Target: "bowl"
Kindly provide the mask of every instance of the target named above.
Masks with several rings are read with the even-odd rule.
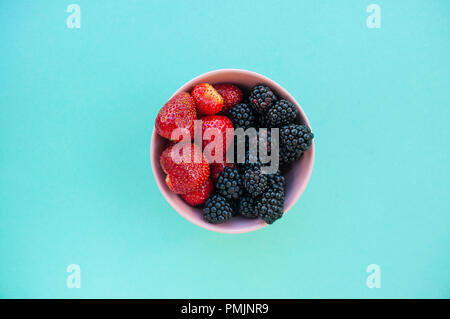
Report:
[[[151,165],[156,182],[161,192],[171,206],[182,216],[194,224],[209,230],[222,233],[244,233],[254,231],[264,227],[268,224],[259,219],[247,219],[237,216],[232,218],[225,223],[216,225],[208,223],[202,219],[202,212],[200,208],[193,207],[183,201],[180,196],[170,191],[165,182],[165,174],[161,168],[159,159],[162,152],[168,145],[168,141],[157,134],[154,128],[151,140]],[[191,92],[194,86],[200,83],[208,83],[212,84],[227,83],[231,83],[249,91],[255,84],[263,84],[271,87],[278,96],[292,102],[299,109],[297,122],[310,126],[308,119],[297,101],[282,87],[274,81],[264,76],[254,72],[238,69],[221,69],[202,74],[189,81],[178,89],[173,95],[182,92]],[[285,196],[284,213],[288,212],[298,200],[306,187],[312,171],[314,159],[314,140],[311,146],[298,161],[294,162],[284,176],[286,181]]]

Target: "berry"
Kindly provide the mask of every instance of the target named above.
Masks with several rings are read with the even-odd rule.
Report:
[[[235,130],[234,143],[234,159],[239,169],[244,172],[246,168],[257,166],[261,165],[258,155],[258,150],[259,146],[258,141],[258,131],[255,129],[251,134],[247,134],[249,131],[247,128],[245,136],[238,135],[238,134]]]
[[[307,151],[310,147],[314,136],[309,127],[305,125],[291,124],[281,128],[279,134],[280,132],[280,162],[283,164],[291,162],[299,159],[303,152]]]
[[[290,102],[283,99],[276,102],[274,106],[267,111],[267,116],[268,122],[271,127],[278,127],[290,124],[294,122],[297,116],[297,109],[295,105]]]
[[[274,103],[277,99],[276,95],[274,93],[268,86],[261,85],[257,85],[252,88],[249,99],[250,103],[256,112],[261,113],[271,108]]]
[[[213,86],[207,83],[202,83],[195,86],[192,92],[192,96],[196,104],[198,112],[205,115],[212,115],[217,113],[221,111],[223,106],[223,102],[224,102],[222,97],[216,90]]]
[[[185,93],[180,93],[171,98],[160,110],[155,121],[155,128],[158,134],[163,137],[168,139],[172,139],[172,132],[176,129],[186,129],[193,138],[194,122],[197,118],[194,100],[189,93],[183,92]],[[183,136],[179,136],[173,140],[177,142],[181,140]]]
[[[268,180],[269,186],[271,188],[276,191],[282,192],[284,194],[285,183],[285,179],[283,175],[280,174],[280,172],[279,172],[272,174],[268,174],[266,175]]]
[[[244,195],[240,200],[238,209],[238,213],[243,216],[247,218],[254,218],[258,217],[258,215],[255,209],[255,200],[252,196]]]
[[[302,151],[290,151],[286,149],[282,148],[280,148],[279,157],[279,162],[280,166],[284,166],[285,165],[296,161],[300,159],[300,158],[303,153]]]
[[[284,199],[284,193],[272,187],[270,187],[260,198],[257,202],[255,208],[258,214],[258,216],[268,224],[271,224],[278,219],[282,217],[283,213]]]
[[[166,183],[172,191],[178,194],[186,194],[195,191],[207,181],[210,172],[207,160],[203,155],[200,148],[194,144],[179,144],[167,147],[160,156],[160,164],[164,172],[167,174],[166,179]],[[190,152],[187,154],[184,152]]]
[[[282,217],[283,213],[283,209],[285,196],[284,192],[285,184],[285,179],[279,172],[272,174],[267,174],[268,185],[269,185],[268,189],[259,199],[256,204],[255,209],[261,219],[265,220],[269,224]]]
[[[225,113],[235,106],[237,104],[242,102],[243,98],[243,94],[241,90],[236,86],[232,84],[217,84],[219,85],[214,85],[214,87],[218,93],[222,96],[223,100],[223,105],[222,112]]]
[[[227,167],[235,168],[236,167],[235,163],[228,163],[224,162],[222,163],[211,163],[210,166],[210,175],[213,181],[216,182],[219,177],[222,171]]]
[[[231,142],[231,139],[227,140],[226,135],[226,130],[233,128],[233,124],[229,118],[225,116],[221,115],[212,115],[201,118],[202,123],[203,149],[210,163],[223,163],[226,155],[226,151]],[[217,129],[222,135],[222,141],[223,145],[222,150],[222,157],[220,154],[216,154],[216,150],[215,143],[216,135],[214,131],[210,131],[211,135],[210,134],[211,139],[205,135],[205,132],[210,129]],[[205,148],[211,143],[211,144],[205,152]]]
[[[242,187],[241,176],[236,168],[225,167],[218,179],[215,186],[216,186],[217,193],[224,197],[228,199],[232,199],[237,200],[242,194]]]
[[[272,146],[276,147],[277,143],[276,139],[272,139],[272,136],[271,129],[262,128],[257,131],[257,135],[249,140],[249,145],[256,145],[256,148],[261,158],[260,150],[264,150],[264,146],[266,149],[266,154],[264,155],[270,155],[271,153]]]
[[[238,145],[239,139],[235,138],[235,151],[236,149],[235,159],[238,164],[238,166],[241,171],[245,171],[246,168],[265,165],[269,165],[272,158],[272,148],[277,151],[278,147],[277,139],[273,139],[270,129],[259,129],[255,135],[246,136],[245,144],[245,157],[242,159],[238,158],[239,153],[244,151],[237,147],[243,145]]]
[[[204,203],[207,199],[212,191],[214,187],[212,180],[209,178],[200,188],[192,192],[185,194],[181,195],[182,199],[189,204],[193,206],[196,206]]]
[[[251,107],[244,103],[240,104],[238,104],[233,107],[228,113],[229,117],[234,125],[235,128],[241,127],[244,129],[246,129],[254,126],[256,118],[255,117],[253,109]]]
[[[244,173],[247,169],[255,168],[259,168],[261,165],[261,163],[258,158],[257,153],[255,153],[251,151],[246,151],[245,154],[244,160],[243,162],[239,162],[239,160],[236,156],[237,161],[237,165],[240,171]]]
[[[225,222],[231,218],[233,213],[232,207],[227,201],[224,197],[216,194],[207,199],[205,206],[203,210],[203,216],[204,220],[210,223],[215,224],[220,224]]]
[[[244,185],[249,194],[253,197],[256,197],[262,194],[267,189],[268,185],[267,176],[261,172],[260,167],[250,168],[246,169],[243,178]]]

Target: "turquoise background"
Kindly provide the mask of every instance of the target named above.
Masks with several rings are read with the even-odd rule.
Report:
[[[449,202],[450,34],[450,1],[373,1],[381,6],[381,29],[366,28],[368,1],[110,1],[12,1],[0,0],[0,296],[4,298],[242,298],[385,298],[450,297],[450,207]],[[259,72],[279,82],[302,104],[316,135],[316,160],[310,183],[296,206],[279,222],[256,232],[239,235],[216,234],[193,225],[177,214],[160,194],[152,174],[149,157],[151,132],[157,111],[177,88],[200,73],[221,68],[241,68]],[[81,29],[68,29],[66,7],[72,2],[81,6]],[[368,289],[366,267],[373,262],[381,267],[381,289]],[[69,289],[66,285],[68,264],[81,265],[81,289]]]

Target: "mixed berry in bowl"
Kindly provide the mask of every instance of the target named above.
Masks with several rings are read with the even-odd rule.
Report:
[[[168,101],[159,112],[155,122],[156,132],[168,141],[159,158],[160,165],[165,175],[165,183],[172,192],[179,195],[185,203],[198,208],[204,221],[211,224],[227,224],[234,218],[259,219],[270,225],[283,216],[284,211],[286,187],[285,177],[291,165],[302,158],[303,154],[310,149],[314,135],[308,125],[298,123],[299,111],[296,105],[287,99],[281,98],[269,85],[257,84],[248,90],[233,83],[201,83],[196,85],[188,92],[179,92]]]

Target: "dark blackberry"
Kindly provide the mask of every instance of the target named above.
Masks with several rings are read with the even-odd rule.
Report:
[[[291,124],[281,128],[279,132],[280,138],[280,163],[285,164],[299,159],[303,152],[307,151],[310,147],[314,136],[309,127],[305,125]]]
[[[268,109],[272,107],[273,103],[277,100],[277,98],[273,91],[267,86],[261,85],[257,85],[251,89],[249,100],[255,111],[261,113]]]
[[[235,105],[228,113],[230,119],[234,125],[235,128],[241,127],[245,129],[252,127],[255,125],[256,118],[253,109],[248,105],[244,103],[243,103]]]
[[[276,191],[279,191],[283,193],[284,195],[285,183],[285,179],[283,175],[279,172],[272,174],[267,174],[268,184],[269,182],[269,187]]]
[[[246,133],[251,133],[248,129],[244,136],[241,136],[239,130],[243,129],[239,129],[235,130],[234,143],[234,159],[236,163],[241,164],[245,161],[249,161],[248,160],[249,155],[247,154],[249,149],[250,149],[250,144],[255,143],[253,142],[257,139],[252,135],[257,135],[257,130],[255,129],[252,134],[248,134]],[[233,150],[230,146],[227,151],[227,153],[233,151]],[[238,157],[238,155],[244,157],[242,158]],[[256,150],[257,152],[257,147]]]
[[[290,124],[294,122],[297,116],[297,107],[290,102],[283,99],[276,102],[274,106],[269,109],[266,116],[270,127],[278,127]]]
[[[220,174],[215,185],[218,194],[228,199],[238,199],[242,192],[243,191],[242,186],[241,177],[238,170],[236,168],[226,167]]]
[[[267,176],[260,171],[262,170],[258,167],[253,167],[255,168],[250,168],[246,169],[243,178],[244,185],[249,194],[253,197],[259,196],[267,189],[268,185]]]
[[[272,146],[276,147],[278,145],[278,141],[276,139],[272,139],[272,136],[271,129],[259,129],[258,132],[258,153],[260,150],[260,145],[262,144],[266,146],[266,154],[270,156],[271,152]]]
[[[254,150],[257,154],[259,151],[259,145],[260,140],[264,139],[265,141],[270,140],[270,129],[268,130],[258,130],[256,131],[256,135],[252,136],[249,136],[246,140],[246,151],[250,151],[250,149]]]
[[[256,218],[258,215],[256,211],[255,210],[255,200],[252,196],[244,195],[240,200],[238,210],[239,214],[247,218]]]
[[[261,130],[257,131],[255,136],[246,137],[245,144],[245,154],[243,159],[238,159],[236,152],[235,154],[235,158],[239,168],[241,169],[261,165],[261,160],[264,160],[264,164],[266,164],[268,159],[262,157],[263,155],[268,156],[272,155],[271,154],[272,147],[278,147],[278,142],[274,139],[272,139],[270,129],[266,130],[259,129]],[[264,154],[260,152],[260,147],[265,145],[266,149]],[[237,145],[237,140],[235,137],[235,145]]]
[[[311,145],[312,140],[314,136],[309,127],[305,125],[291,124],[286,126],[285,126],[280,129],[280,136],[281,144],[287,149],[293,151],[301,151],[303,152],[308,150]]]
[[[255,208],[258,214],[258,216],[268,224],[272,224],[275,221],[283,216],[284,196],[284,192],[276,189],[277,188],[270,187],[261,197],[257,202]]]
[[[233,210],[231,206],[224,197],[216,194],[207,199],[205,206],[203,210],[203,219],[209,223],[216,224],[220,224],[225,222],[231,218],[233,213]]]
[[[258,158],[257,153],[255,154],[254,152],[246,151],[245,154],[245,158],[244,162],[238,162],[237,165],[238,169],[243,173],[248,169],[255,168],[259,168],[261,165],[261,163]]]
[[[279,165],[282,166],[295,161],[299,160],[301,156],[304,153],[301,151],[290,151],[284,148],[280,148],[279,153]]]

